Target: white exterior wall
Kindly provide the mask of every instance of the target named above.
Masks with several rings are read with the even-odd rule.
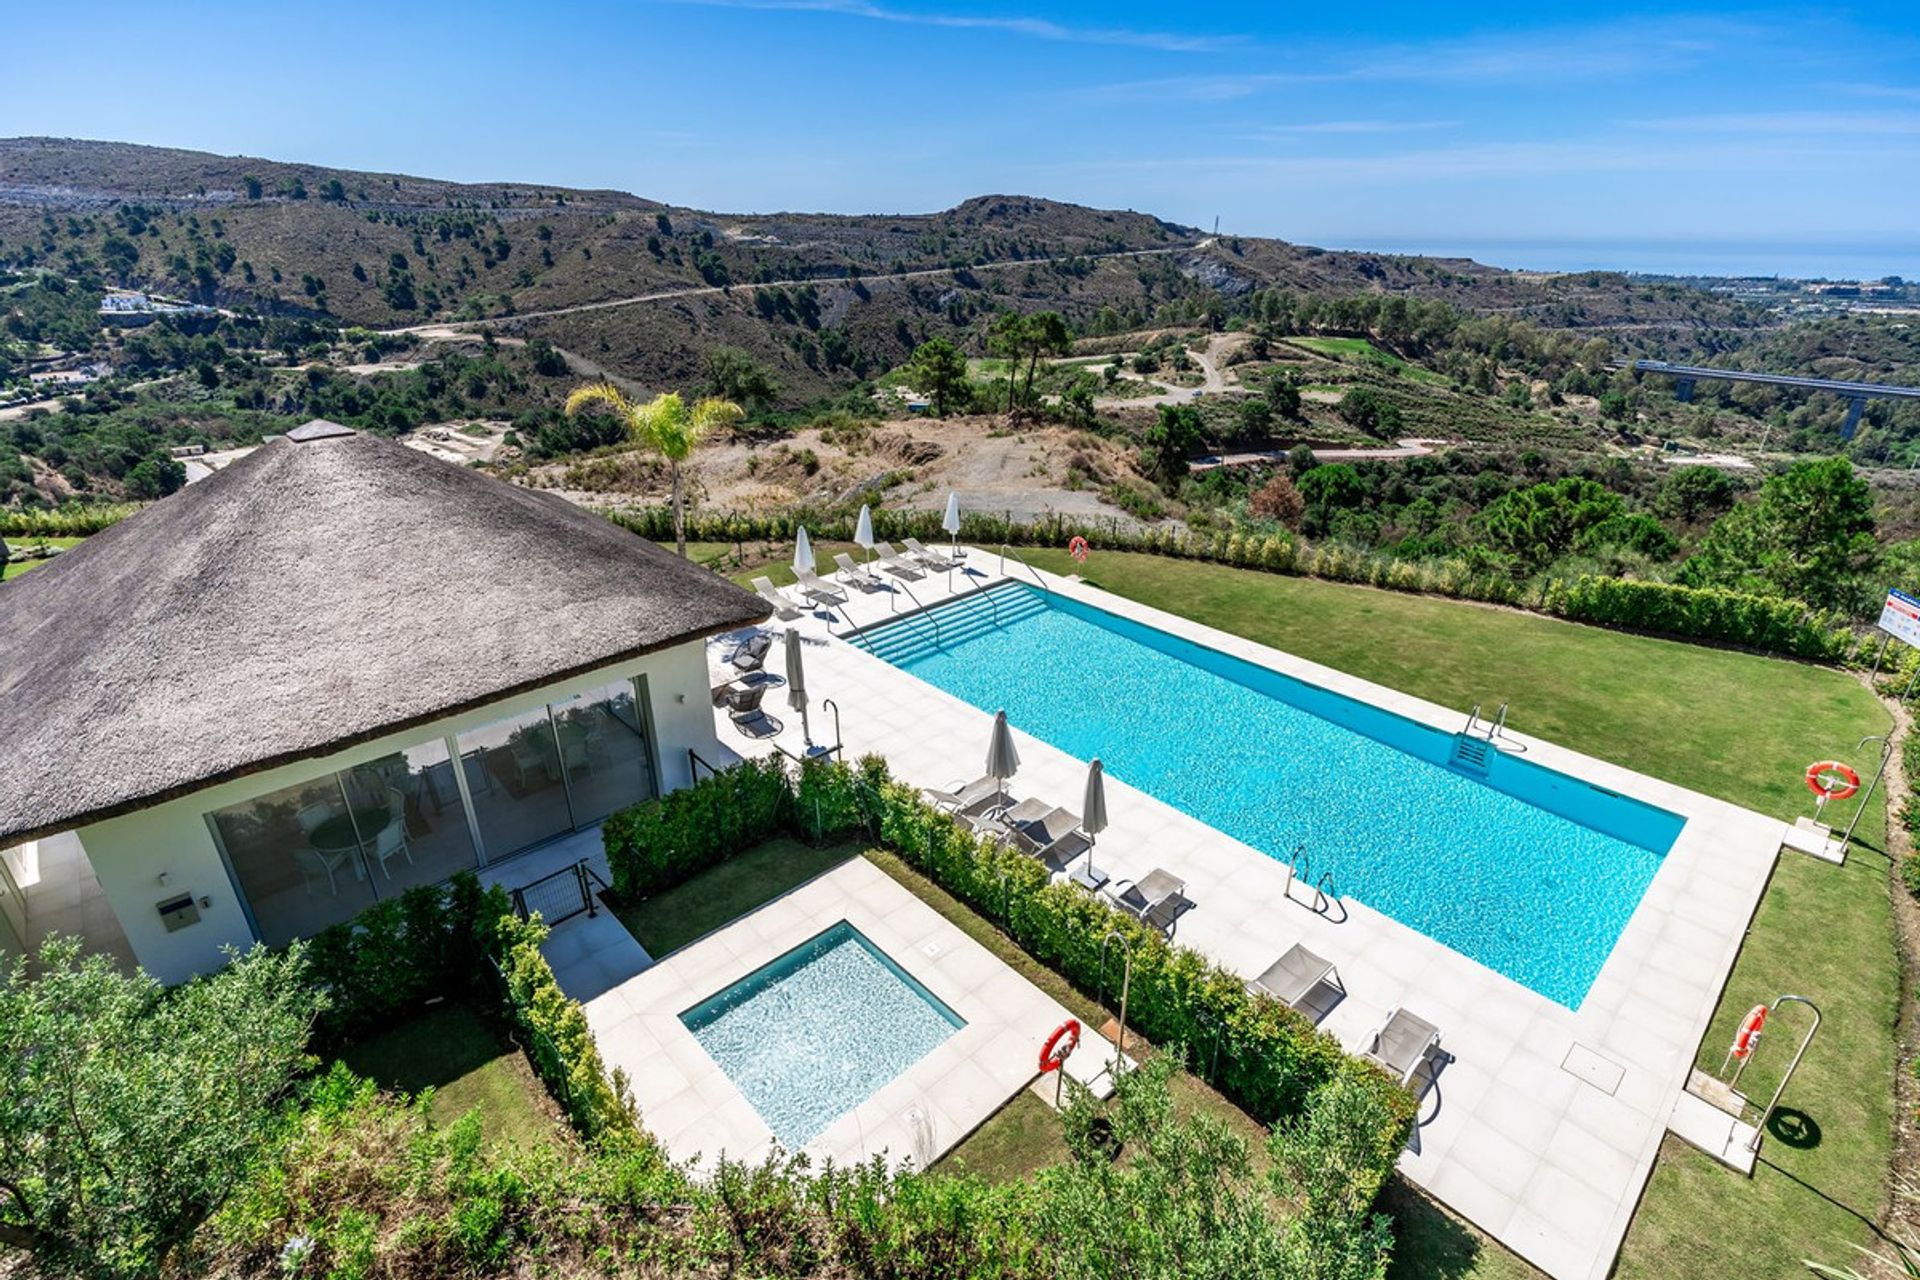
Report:
[[[140,967],[169,984],[220,967],[223,947],[250,948],[255,938],[205,817],[211,812],[420,744],[487,724],[506,716],[622,679],[645,675],[656,772],[662,791],[690,783],[689,747],[711,761],[718,753],[703,642],[695,641],[624,663],[613,665],[457,716],[417,727],[328,756],[302,761],[199,791],[185,797],[80,829],[78,834]],[[195,898],[199,922],[169,933],[156,905],[184,893]]]

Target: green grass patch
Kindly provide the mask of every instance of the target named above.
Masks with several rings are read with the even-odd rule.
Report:
[[[65,549],[77,545],[85,539],[78,537],[51,537],[6,538],[5,542],[15,555],[19,555],[23,549],[30,546],[45,545]],[[39,557],[31,559],[10,559],[4,567],[0,567],[0,580],[9,579],[51,562],[55,557]]]
[[[1096,551],[1082,573],[1107,590],[1460,710],[1511,701],[1513,728],[1785,820],[1810,810],[1801,775],[1807,761],[1833,756],[1870,772],[1854,743],[1889,729],[1888,713],[1858,682],[1833,669],[1582,626],[1510,610],[1155,557]],[[1620,1276],[1680,1277],[1726,1257],[1726,1241],[1739,1240],[1743,1271],[1772,1278],[1793,1275],[1808,1254],[1841,1261],[1854,1243],[1869,1244],[1889,1158],[1899,968],[1888,904],[1884,805],[1875,804],[1861,818],[1857,849],[1844,868],[1790,855],[1781,860],[1699,1056],[1717,1068],[1735,1022],[1752,1005],[1790,991],[1815,999],[1827,1020],[1784,1102],[1818,1129],[1818,1142],[1800,1148],[1770,1136],[1758,1176],[1750,1181],[1676,1144],[1661,1157],[1626,1243]],[[1023,554],[1041,568],[1071,573],[1064,549],[1036,549]],[[1491,1263],[1431,1274],[1494,1277],[1506,1274]],[[1408,1239],[1452,1238],[1412,1221]]]
[[[1027,1178],[1041,1169],[1062,1163],[1069,1157],[1057,1113],[1030,1090],[1023,1090],[933,1166],[936,1171],[975,1175],[997,1183]]]
[[[1369,363],[1394,371],[1411,381],[1444,384],[1448,381],[1443,375],[1408,361],[1398,355],[1377,346],[1367,339],[1339,337],[1296,337],[1285,339],[1286,343],[1315,354],[1338,360]]]
[[[618,909],[619,918],[651,956],[659,958],[752,911],[857,854],[859,846],[845,842],[818,848],[784,836],[764,843],[643,902]]]
[[[446,1124],[476,1109],[481,1113],[483,1130],[489,1140],[529,1145],[554,1141],[565,1129],[540,1082],[520,1052],[504,1042],[487,1021],[467,1005],[452,1003],[437,1006],[401,1025],[350,1047],[339,1056],[349,1068],[390,1091],[412,1095],[433,1088],[431,1114],[437,1123]]]

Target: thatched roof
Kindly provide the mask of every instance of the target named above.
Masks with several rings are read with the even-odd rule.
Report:
[[[560,498],[517,487],[333,423],[310,423],[0,587],[0,847],[179,796],[208,785],[405,729],[595,668],[763,619],[769,610],[754,595]]]

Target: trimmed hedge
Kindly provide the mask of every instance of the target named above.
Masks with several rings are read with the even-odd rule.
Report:
[[[483,889],[473,872],[460,872],[444,886],[420,886],[365,909],[348,922],[330,927],[310,940],[307,951],[311,979],[330,997],[316,1028],[316,1042],[324,1049],[333,1049],[386,1028],[412,1015],[432,996],[469,997],[483,993],[484,961],[495,943],[495,921],[512,914],[508,898],[501,888]]]
[[[1053,514],[1028,524],[995,515],[964,515],[961,537],[977,545],[1060,546],[1080,535],[1099,548],[1205,561],[1231,566],[1523,608],[1582,623],[1734,645],[1820,661],[1844,662],[1854,653],[1859,639],[1844,618],[1816,610],[1797,600],[1755,596],[1724,589],[1586,575],[1574,580],[1546,579],[1529,582],[1463,558],[1414,561],[1332,543],[1314,544],[1290,533],[1193,532],[1171,527],[1130,528],[1117,521],[1076,522]],[[688,520],[687,538],[698,541],[788,540],[803,523],[814,537],[843,540],[852,537],[852,517],[836,510],[801,508],[770,514],[696,516]],[[872,512],[877,537],[891,540],[907,536],[944,540],[939,513],[884,510]],[[671,513],[663,507],[607,513],[614,522],[655,540],[672,537]]]
[[[510,914],[498,919],[496,956],[505,985],[509,1015],[528,1039],[528,1057],[578,1132],[591,1140],[638,1136],[638,1118],[622,1075],[609,1076],[581,1006],[564,993],[539,947],[549,932],[540,920],[523,921]]]
[[[541,922],[518,920],[502,887],[483,888],[473,872],[462,871],[443,886],[420,886],[366,909],[350,921],[330,928],[310,940],[307,951],[310,979],[330,998],[315,1030],[316,1047],[328,1053],[411,1017],[433,996],[502,1001],[506,1017],[525,1035],[529,1060],[581,1134],[590,1138],[635,1132],[637,1122],[620,1079],[609,1080],[580,1006],[565,995],[538,947],[548,932]],[[496,969],[500,983],[486,982],[489,969]]]
[[[915,788],[891,779],[884,760],[867,756],[857,767],[811,759],[793,777],[775,761],[744,764],[608,821],[607,850],[617,884],[648,884],[648,892],[661,892],[774,833],[767,815],[786,816],[792,833],[817,840],[861,828],[920,872],[1004,929],[1026,952],[1088,993],[1112,992],[1120,981],[1119,948],[1113,948],[1102,974],[1102,940],[1115,931],[1127,940],[1133,956],[1129,1023],[1151,1042],[1187,1045],[1193,1066],[1253,1117],[1268,1124],[1311,1113],[1336,1081],[1375,1096],[1388,1122],[1368,1138],[1373,1158],[1364,1192],[1369,1203],[1410,1134],[1416,1110],[1413,1097],[1374,1066],[1344,1053],[1338,1043],[1289,1006],[1247,992],[1244,980],[1070,884],[1056,884],[1041,863],[975,835],[926,803]],[[731,824],[731,842],[710,818],[727,797],[744,793],[757,805],[748,820]],[[662,848],[645,847],[649,833],[660,833]]]
[[[701,778],[694,784],[609,816],[601,828],[616,897],[635,902],[676,884],[773,834],[793,796],[788,781],[777,760],[747,763]]]

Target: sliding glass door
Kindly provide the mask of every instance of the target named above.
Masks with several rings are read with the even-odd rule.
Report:
[[[583,827],[657,794],[642,684],[624,680],[503,718],[453,737],[436,739],[206,815],[261,940],[277,946],[349,919],[374,902],[514,854]]]

